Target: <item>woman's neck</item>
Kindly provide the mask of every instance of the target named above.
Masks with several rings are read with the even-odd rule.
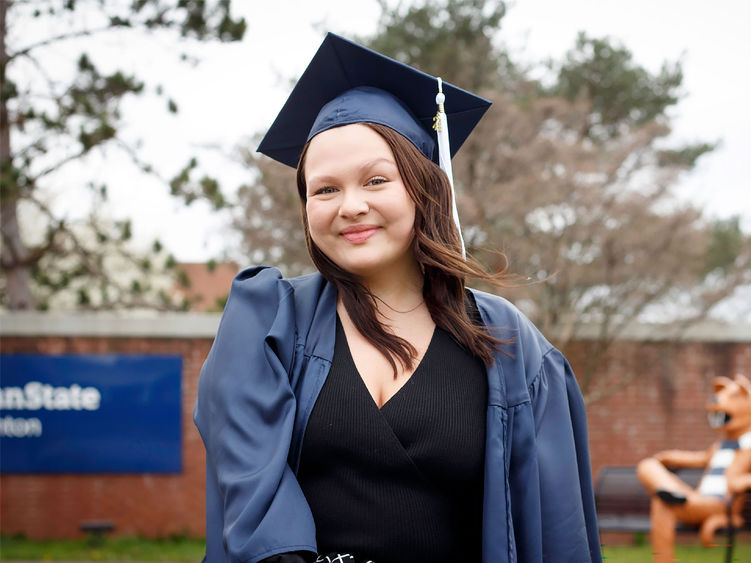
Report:
[[[377,300],[393,310],[406,310],[418,304],[423,299],[423,277],[418,264],[414,264],[399,273],[390,272],[372,276],[362,280],[364,284]]]

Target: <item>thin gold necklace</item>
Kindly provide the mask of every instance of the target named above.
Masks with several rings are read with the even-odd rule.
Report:
[[[394,308],[377,296],[374,295],[375,299],[376,299],[382,303],[388,308],[394,312],[398,313],[403,314],[409,313],[415,310],[419,307],[424,303],[424,298],[416,305],[408,310],[404,311],[398,310]]]

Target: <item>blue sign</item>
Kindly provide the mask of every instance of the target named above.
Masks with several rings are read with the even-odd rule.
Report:
[[[0,355],[0,471],[4,473],[136,473],[151,472],[164,473],[181,471],[181,380],[182,362],[180,356],[92,356]]]

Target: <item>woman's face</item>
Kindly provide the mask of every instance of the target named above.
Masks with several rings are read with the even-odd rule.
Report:
[[[399,172],[392,152],[385,140],[373,130],[363,124],[353,124],[330,129],[315,136],[311,141],[306,154],[304,172],[307,192],[306,211],[311,238],[321,251],[340,267],[365,279],[375,276],[398,275],[415,267],[415,261],[411,249],[415,216],[415,206],[408,194]]]

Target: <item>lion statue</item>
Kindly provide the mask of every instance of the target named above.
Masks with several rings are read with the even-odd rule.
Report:
[[[751,488],[751,381],[741,374],[732,379],[717,376],[713,381],[714,401],[707,406],[709,424],[721,434],[721,438],[704,451],[666,450],[641,461],[637,467],[637,476],[652,496],[650,513],[652,549],[655,563],[665,563],[673,561],[676,522],[699,525],[701,543],[707,547],[712,545],[715,532],[720,528],[730,526],[739,527],[743,525],[741,514],[745,495],[739,494]],[[698,487],[694,490],[670,470],[678,468],[701,468],[705,470]]]

